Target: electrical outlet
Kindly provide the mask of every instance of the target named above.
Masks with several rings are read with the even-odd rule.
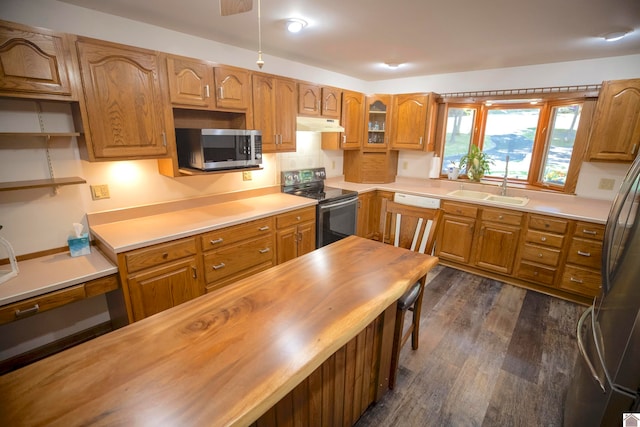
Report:
[[[109,189],[107,184],[102,184],[104,185],[90,185],[91,192],[93,201],[94,200],[106,199],[110,198]]]
[[[615,182],[615,179],[607,178],[601,178],[598,185],[598,189],[605,190],[613,190]]]
[[[251,181],[252,179],[252,172],[250,171],[243,171],[242,173],[243,181]]]
[[[402,167],[404,170],[408,169],[408,161],[404,161],[402,165]]]
[[[331,165],[331,169],[334,170],[336,166],[335,162],[336,161],[332,160]]]

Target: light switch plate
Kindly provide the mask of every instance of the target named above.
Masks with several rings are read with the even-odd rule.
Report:
[[[598,185],[598,189],[605,190],[613,190],[615,182],[615,179],[605,178],[601,178]]]
[[[252,179],[252,172],[250,171],[243,171],[242,173],[243,181],[251,181]]]
[[[91,185],[90,187],[93,201],[94,200],[106,199],[110,198],[109,189],[107,184],[102,184],[104,185]]]

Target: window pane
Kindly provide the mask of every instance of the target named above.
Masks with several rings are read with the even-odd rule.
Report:
[[[446,174],[452,162],[459,167],[459,161],[462,156],[468,153],[472,137],[476,114],[476,110],[472,108],[448,108],[446,128],[446,135],[442,165],[442,173]]]
[[[577,129],[580,120],[581,108],[581,104],[575,104],[566,106],[553,107],[551,113],[548,138],[545,147],[545,155],[543,159],[542,175],[540,179],[542,183],[562,186],[565,184],[570,162]]]
[[[541,108],[493,108],[488,111],[484,138],[483,149],[494,161],[487,176],[503,177],[506,169],[506,156],[509,155],[508,178],[526,180],[528,177],[528,172],[530,168],[534,142]]]

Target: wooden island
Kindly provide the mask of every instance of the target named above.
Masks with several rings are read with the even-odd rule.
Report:
[[[387,390],[396,302],[410,284],[423,277],[437,262],[437,258],[352,236],[345,239],[163,312],[0,377],[0,425],[124,425],[129,426],[306,425],[350,425]]]

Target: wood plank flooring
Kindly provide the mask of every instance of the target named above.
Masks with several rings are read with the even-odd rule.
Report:
[[[388,392],[381,401],[369,408],[357,423],[358,427],[381,426],[561,426],[563,402],[569,382],[569,375],[578,356],[574,326],[585,307],[555,298],[438,265],[429,275],[423,303],[419,350],[413,351],[409,343],[402,349],[398,379],[395,389]]]

